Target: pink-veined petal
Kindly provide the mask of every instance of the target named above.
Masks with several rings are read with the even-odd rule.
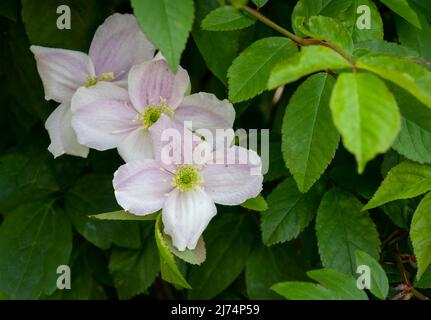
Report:
[[[164,226],[164,232],[172,237],[173,245],[179,250],[183,252],[187,248],[191,250],[195,249],[197,242],[210,221],[217,213],[216,207],[212,199],[199,187],[186,192],[182,192],[175,188],[169,195],[163,207],[162,215],[162,219]]]
[[[149,105],[157,105],[160,103],[160,99],[166,99],[166,103],[174,108],[178,106],[182,100],[190,81],[187,73],[183,68],[179,67],[177,73],[173,74],[165,60],[161,59],[157,59],[148,61],[132,67],[129,73],[129,77],[128,82],[130,98],[135,107],[141,111]]]
[[[94,36],[90,47],[89,54],[93,62],[95,69],[97,75],[108,72],[114,72],[115,80],[127,79],[127,74],[133,65],[152,59],[154,55],[155,49],[151,42],[150,43],[140,29],[136,18],[132,15],[115,13],[107,18],[102,25],[98,27]]]
[[[133,131],[122,141],[118,147],[118,152],[125,162],[130,162],[135,160],[154,159],[154,154],[152,141],[151,136],[148,130],[143,128],[138,128]]]
[[[32,45],[30,49],[33,53],[35,57],[39,74],[42,80],[46,100],[53,100],[61,103],[69,101],[78,88],[84,85],[87,81],[87,76],[94,76],[94,67],[88,55],[81,52],[63,49],[49,48]]]
[[[51,142],[48,149],[54,156],[55,158],[61,155],[66,154],[83,157],[86,158],[89,152],[89,148],[79,144],[75,132],[72,127],[71,120],[72,122],[72,115],[70,105],[71,104],[66,102],[59,105],[51,114],[46,121],[45,126],[49,134]]]
[[[139,160],[123,164],[114,174],[113,184],[117,201],[122,208],[135,214],[140,215],[146,215],[160,210],[163,206],[167,198],[167,194],[173,189],[171,183],[173,175],[162,170],[160,165],[157,161],[151,160]]]
[[[140,121],[136,118],[137,114],[136,110],[132,107],[129,100],[127,91],[109,82],[101,82],[88,88],[83,87],[78,90],[72,99],[72,123],[80,143],[92,148],[103,151],[108,149],[117,147],[133,130],[140,126]]]
[[[213,131],[217,129],[225,129],[232,128],[235,117],[235,111],[233,105],[227,100],[220,100],[214,95],[209,93],[201,92],[184,97],[184,98],[180,105],[175,111],[174,119],[181,122],[187,121],[191,121],[193,130],[200,129],[207,129]]]
[[[248,199],[256,197],[262,190],[263,175],[260,173],[261,167],[260,159],[256,152],[236,146],[227,149],[223,152],[218,151],[214,163],[208,164],[202,169],[202,176],[204,180],[203,186],[206,193],[217,203],[225,205],[239,205]]]

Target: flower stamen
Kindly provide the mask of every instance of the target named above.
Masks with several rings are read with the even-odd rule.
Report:
[[[183,165],[179,166],[175,176],[173,177],[172,182],[172,186],[177,188],[183,192],[189,191],[194,189],[198,186],[202,185],[204,181],[200,175],[200,171],[198,167],[189,165]]]
[[[114,73],[112,72],[105,72],[107,73],[102,73],[101,75],[96,77],[96,76],[87,75],[86,80],[87,78],[87,82],[84,83],[84,86],[88,88],[96,84],[100,81],[112,81],[114,78]]]

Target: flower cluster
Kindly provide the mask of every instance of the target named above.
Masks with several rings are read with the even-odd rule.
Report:
[[[55,157],[65,154],[87,157],[90,148],[102,151],[115,148],[126,163],[115,172],[113,182],[116,199],[125,210],[137,215],[145,215],[162,210],[162,219],[165,233],[170,235],[174,244],[179,250],[194,249],[202,233],[217,211],[215,203],[226,205],[237,205],[258,195],[262,187],[262,176],[260,172],[260,157],[253,151],[231,145],[216,147],[195,134],[201,129],[212,130],[232,128],[236,111],[227,100],[220,100],[212,94],[202,92],[189,95],[190,83],[187,71],[180,67],[174,74],[161,54],[155,55],[156,50],[141,31],[134,16],[127,14],[113,14],[96,31],[88,54],[70,50],[32,46],[31,50],[35,55],[38,71],[42,79],[46,99],[61,103],[45,122],[51,141],[48,149]],[[165,131],[174,129],[183,134],[193,136],[192,152],[203,145],[207,151],[203,160],[190,159],[184,147],[186,139],[167,142],[163,137]],[[180,153],[175,161],[168,161],[161,155],[167,147]],[[239,163],[235,160],[245,155],[248,160]],[[258,174],[251,174],[252,170],[257,170]],[[185,122],[193,124],[187,128]]]

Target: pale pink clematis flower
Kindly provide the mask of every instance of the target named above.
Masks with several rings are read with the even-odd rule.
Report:
[[[167,115],[176,123],[182,123],[186,120],[191,121],[193,130],[204,128],[210,130],[232,128],[235,116],[235,111],[231,103],[226,100],[221,101],[212,94],[206,93],[198,93],[184,97],[190,81],[187,72],[180,66],[176,74],[172,73],[166,61],[158,55],[153,60],[144,62],[135,66],[130,70],[128,80],[128,91],[114,84],[105,82],[93,87],[79,89],[72,99],[72,111],[73,115],[72,124],[77,134],[78,141],[82,144],[100,151],[116,148],[123,159],[127,162],[135,160],[150,159],[155,158],[150,129],[162,115]]]
[[[127,163],[121,166],[114,174],[113,184],[117,201],[125,210],[137,215],[147,215],[162,209],[162,218],[165,233],[171,236],[174,246],[179,250],[194,249],[200,237],[210,221],[217,213],[215,203],[232,206],[241,204],[248,199],[256,197],[262,190],[261,162],[256,152],[235,146],[220,151],[214,152],[195,161],[184,163],[169,163],[159,157],[154,160],[139,160]],[[161,118],[152,130],[159,132],[174,127],[171,120],[162,114]],[[240,154],[247,157],[247,161],[241,163],[237,160]],[[171,145],[174,150],[184,150],[183,145]],[[154,144],[160,144],[159,140],[155,137]],[[205,140],[193,148],[206,143]]]
[[[96,86],[99,82],[110,81],[122,86],[127,86],[127,78],[130,68],[134,65],[153,58],[155,50],[154,46],[150,43],[141,31],[135,17],[129,14],[114,14],[106,19],[103,24],[99,26],[93,38],[88,54],[71,50],[33,46],[30,49],[35,56],[38,71],[43,83],[46,100],[52,100],[61,103],[48,118],[45,125],[51,139],[51,143],[48,149],[55,157],[65,154],[87,157],[89,151],[88,147],[79,144],[71,124],[71,113],[70,102],[72,97],[78,88]]]

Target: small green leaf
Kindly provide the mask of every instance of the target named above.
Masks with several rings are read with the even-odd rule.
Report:
[[[319,251],[323,266],[342,272],[349,274],[355,274],[356,270],[355,256],[354,253],[358,249],[366,252],[376,259],[379,257],[380,247],[380,243],[376,227],[369,216],[368,212],[361,212],[362,205],[351,193],[338,189],[332,189],[325,194],[320,204],[317,215],[316,222],[316,234],[319,247]]]
[[[164,241],[168,245],[169,249],[174,255],[188,263],[195,265],[200,265],[205,261],[206,257],[206,249],[204,240],[202,236],[200,237],[196,246],[194,250],[187,249],[183,251],[180,251],[174,247],[170,236],[163,233]]]
[[[422,200],[416,210],[413,217],[410,230],[410,235],[412,242],[414,251],[418,265],[417,279],[420,279],[429,265],[431,264],[431,232],[430,234],[431,226],[431,193],[428,193]]]
[[[150,41],[159,49],[170,65],[173,71],[176,71],[180,60],[181,54],[185,48],[186,43],[189,33],[192,28],[194,16],[194,11],[193,0],[183,0],[179,1],[161,0],[156,1],[150,0],[131,0],[133,11],[139,22],[143,31]]]
[[[387,6],[393,11],[402,17],[407,21],[413,25],[419,28],[421,28],[421,26],[419,18],[416,12],[409,3],[408,0],[379,0],[382,2]]]
[[[102,220],[118,220],[122,221],[126,220],[139,221],[156,220],[159,213],[157,212],[152,214],[141,216],[143,215],[136,215],[129,212],[127,212],[123,210],[122,210],[110,212],[94,215],[90,215],[89,218],[92,218]]]
[[[403,119],[400,133],[395,141],[392,148],[402,155],[411,160],[421,163],[431,163],[431,151],[429,147],[431,144],[431,132],[427,131],[416,125],[416,124],[405,119]]]
[[[350,275],[345,274],[334,270],[328,269],[320,269],[316,270],[307,271],[307,275],[312,279],[319,282],[320,284],[336,293],[339,298],[345,300],[368,300],[367,296],[363,290],[358,288],[356,283],[356,279]]]
[[[375,259],[365,252],[358,250],[355,251],[356,263],[356,267],[363,266],[367,266],[370,270],[371,281],[370,282],[370,290],[374,295],[380,299],[384,300],[387,296],[389,291],[389,282],[386,274],[381,265]]]
[[[262,241],[267,245],[271,245],[282,242],[288,241],[298,236],[301,231],[309,224],[315,215],[323,192],[324,186],[318,184],[312,188],[309,192],[304,194],[299,191],[293,178],[288,178],[274,189],[267,198],[268,204],[268,211],[264,213],[261,219]]]
[[[354,154],[358,165],[358,172],[363,173],[366,163],[380,153],[386,152],[390,148],[400,129],[401,119],[396,100],[393,95],[382,81],[374,75],[368,74],[341,74],[338,78],[332,95],[330,104],[335,125],[341,133],[343,143],[347,150]]]
[[[283,121],[282,134],[282,149],[284,158],[287,166],[294,177],[300,191],[307,192],[310,188],[321,175],[329,164],[334,156],[339,142],[339,135],[332,121],[331,112],[329,108],[329,102],[335,80],[330,76],[324,73],[320,73],[310,77],[300,85],[292,97],[287,107]]]
[[[390,170],[382,183],[372,198],[363,209],[366,210],[378,207],[393,200],[414,198],[431,190],[431,165],[423,165],[412,162],[406,161],[399,164]]]
[[[297,53],[296,46],[289,39],[281,37],[271,37],[259,40],[255,42],[245,50],[234,60],[232,66],[228,69],[229,87],[229,97],[232,102],[240,102],[251,98],[263,92],[266,88],[268,79],[271,71],[276,64],[285,59]]]
[[[393,56],[377,54],[368,54],[361,57],[357,60],[357,67],[363,69],[373,72],[383,78],[393,82],[407,91],[428,107],[431,108],[431,92],[429,89],[431,86],[431,72],[416,63],[403,58]]]
[[[297,19],[300,21],[296,21],[295,24],[304,35],[317,39],[328,42],[333,44],[346,53],[351,54],[353,50],[353,41],[351,36],[346,28],[342,24],[342,23],[333,18],[329,17],[321,16],[313,16],[307,19],[299,17]]]
[[[58,266],[68,264],[72,246],[72,228],[65,212],[45,199],[43,202],[26,203],[18,207],[6,217],[0,228],[0,291],[4,292],[12,299],[36,299],[42,294],[50,294],[56,289],[57,271]]]
[[[255,5],[259,8],[263,7],[268,1],[269,0],[252,0]]]
[[[182,274],[177,265],[174,257],[170,250],[169,245],[166,243],[163,231],[162,230],[162,225],[161,214],[157,217],[155,231],[155,236],[160,258],[160,266],[162,278],[164,280],[171,283],[187,289],[191,289],[191,287]]]
[[[321,269],[307,272],[307,274],[310,278],[319,282],[319,284],[304,282],[290,281],[276,284],[271,288],[281,295],[288,299],[295,300],[368,300],[367,296],[363,290],[357,288],[356,281],[352,276],[329,269]]]
[[[245,202],[241,204],[241,206],[250,210],[257,211],[262,212],[260,211],[265,211],[268,209],[268,205],[264,197],[260,194],[257,197],[246,200]]]
[[[349,68],[352,66],[343,57],[334,51],[324,46],[310,46],[306,47],[302,47],[300,52],[284,60],[275,66],[270,75],[268,83],[268,89],[273,89],[288,83],[294,82],[302,77],[312,73],[329,69],[336,70]]]
[[[203,30],[212,31],[227,31],[241,29],[246,28],[250,26],[255,23],[254,19],[250,17],[245,15],[241,12],[231,6],[222,6],[210,12],[203,20],[201,25]]]

